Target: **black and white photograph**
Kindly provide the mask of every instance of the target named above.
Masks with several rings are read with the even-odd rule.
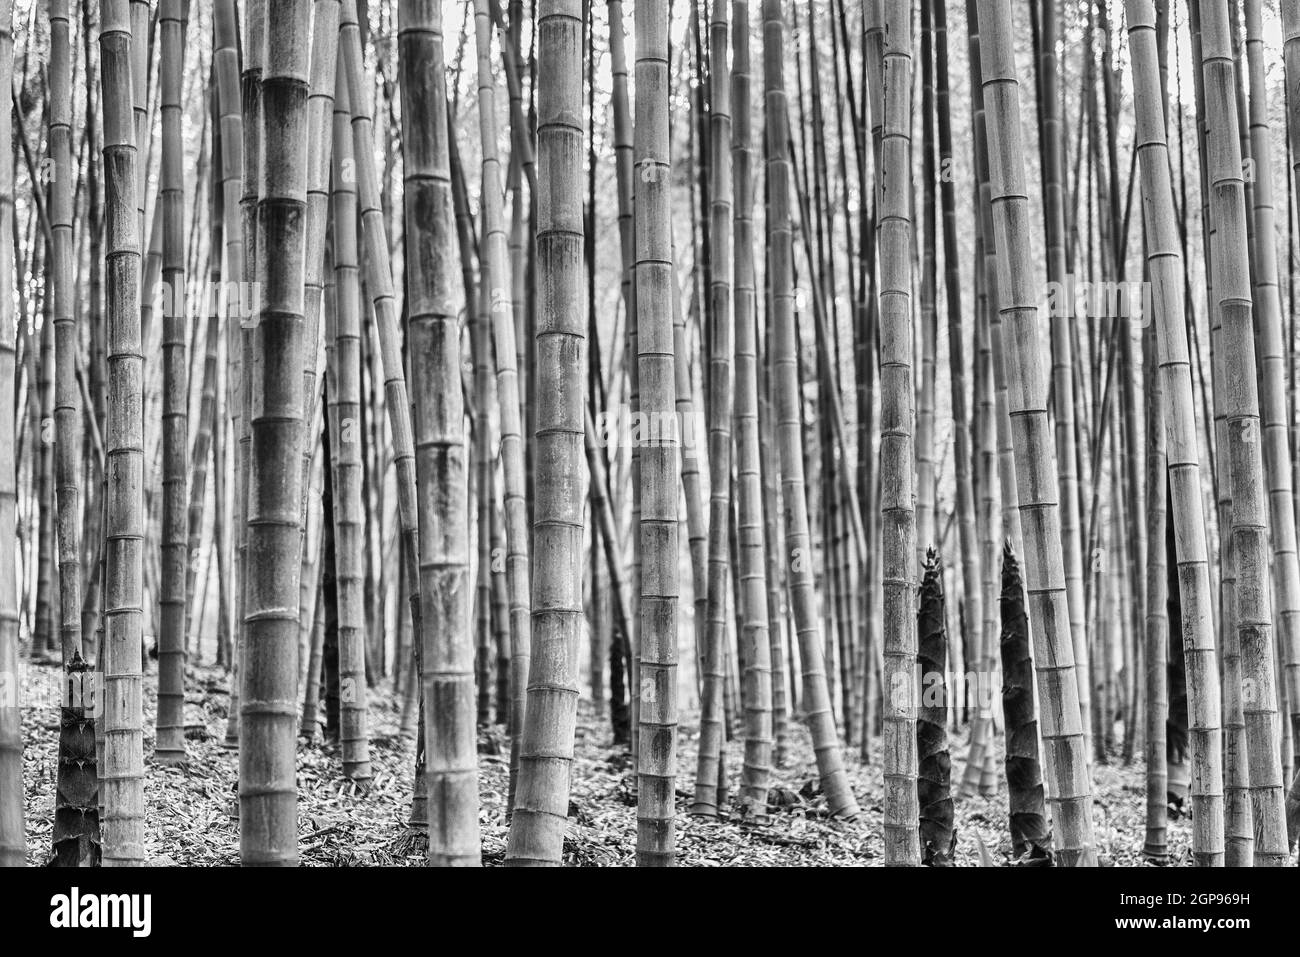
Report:
[[[1025,933],[1167,940],[1287,931],[1286,886],[1242,870],[1300,865],[1300,0],[0,0],[0,313],[0,842],[0,922],[36,932],[97,929],[105,942],[195,940],[188,903],[238,895],[241,920],[279,920],[295,892],[323,919],[298,945],[395,908],[527,935],[531,919],[485,883],[412,881],[406,867],[732,868],[733,921],[779,921],[862,906],[962,936],[1022,912]],[[581,898],[619,938],[662,919],[695,921],[719,892],[684,876],[655,891],[615,878],[586,889],[527,880],[505,892],[550,922]],[[239,866],[313,868],[318,876],[223,878]],[[997,869],[946,886],[933,869]]]

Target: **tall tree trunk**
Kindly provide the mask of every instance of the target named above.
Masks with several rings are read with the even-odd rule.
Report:
[[[420,616],[414,637],[421,651],[429,806],[429,860],[435,865],[476,865],[480,863],[473,657],[468,600],[468,529],[463,398],[460,377],[459,323],[451,299],[453,226],[441,6],[436,0],[419,0],[399,7],[399,50],[402,75],[406,245],[411,257],[406,274],[413,398],[420,534],[418,561]],[[354,26],[343,52],[356,60],[348,64],[350,94],[358,100],[362,80],[359,37]],[[389,415],[406,415],[405,383],[400,394],[389,396]],[[395,355],[385,358],[385,376],[394,377],[402,369]],[[344,0],[344,23],[355,23],[354,3]],[[367,256],[385,253],[368,231]],[[368,164],[373,174],[373,154],[367,136]]]
[[[241,663],[240,832],[241,859],[246,865],[293,866],[298,863],[295,764],[298,633],[298,582],[301,548],[302,349],[304,302],[307,100],[309,89],[309,0],[274,0],[265,11],[265,59],[261,84],[262,108],[260,196],[257,205],[256,274],[260,289],[260,311],[253,335],[258,364],[251,371],[253,404],[248,410],[251,430],[244,658]]]
[[[143,358],[139,308],[140,254],[136,191],[137,151],[132,113],[131,62],[133,40],[127,0],[102,0],[100,10],[100,44],[106,202],[106,257],[109,389],[105,437],[107,470],[105,633],[100,669],[104,685],[104,743],[101,776],[103,862],[105,866],[139,865],[144,863],[144,776],[142,706],[143,551],[144,547]]]
[[[540,295],[536,339],[537,471],[535,480],[532,649],[516,799],[507,848],[507,864],[560,864],[568,805],[576,720],[578,659],[583,622],[582,593],[582,515],[585,499],[583,460],[586,352],[580,188],[582,159],[580,25],[577,0],[542,0],[537,9],[538,90],[537,259]]]
[[[1239,637],[1243,687],[1250,687],[1244,702],[1246,757],[1256,838],[1255,864],[1279,867],[1287,862],[1283,785],[1277,739],[1277,713],[1266,499],[1260,436],[1260,399],[1256,368],[1243,181],[1227,0],[1209,0],[1200,4],[1202,53],[1201,62],[1206,96],[1210,199],[1210,210],[1215,231],[1213,253],[1213,295],[1223,318],[1225,410],[1229,426],[1227,450],[1232,496],[1231,542],[1236,559],[1236,630]]]
[[[668,127],[668,12],[665,0],[642,0],[635,8],[635,99],[634,162],[637,169],[636,291],[641,412],[647,422],[656,424],[641,440],[640,474],[641,506],[639,529],[642,551],[639,634],[638,815],[637,863],[642,866],[672,866],[675,858],[675,799],[677,699],[677,617],[679,590],[678,505],[680,494],[679,436],[675,416],[677,397],[673,311],[672,251],[670,233],[670,167]]]
[[[1272,165],[1273,148],[1268,116],[1268,94],[1265,81],[1264,42],[1260,0],[1249,0],[1245,3],[1246,49],[1249,83],[1249,126],[1253,164],[1254,284],[1254,325],[1259,356],[1263,453],[1269,505],[1268,516],[1272,547],[1277,620],[1279,629],[1280,662],[1294,692],[1300,666],[1300,561],[1297,557],[1295,500],[1293,494],[1286,393],[1287,361],[1278,273]],[[1300,706],[1291,694],[1289,721],[1300,719]]]
[[[903,866],[919,864],[915,706],[912,691],[916,660],[916,470],[913,429],[914,405],[911,249],[912,245],[911,140],[912,35],[909,5],[898,0],[872,0],[883,28],[880,82],[883,100],[882,130],[878,196],[877,240],[880,257],[880,319],[882,572],[884,588],[884,669],[882,683],[885,693],[885,862]]]
[[[1010,0],[979,0],[982,85],[985,102],[994,229],[998,258],[999,305],[1005,328],[1002,338],[1026,558],[1026,583],[1033,629],[1038,689],[1043,705],[1042,737],[1047,754],[1048,794],[1058,835],[1057,861],[1064,866],[1094,865],[1091,798],[1065,586],[1059,508],[1054,499],[1059,490],[1056,461],[1051,448],[1045,402],[1047,389],[1038,344],[1038,313],[1031,290],[1033,273],[1029,249],[1019,238],[1028,225],[1028,205],[1020,124],[1019,84],[1012,44]]]

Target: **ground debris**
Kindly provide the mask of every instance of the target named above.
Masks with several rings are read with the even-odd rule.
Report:
[[[792,722],[785,766],[773,771],[765,821],[745,820],[736,807],[721,808],[716,820],[689,815],[696,762],[695,713],[680,715],[677,793],[677,859],[680,866],[881,866],[883,775],[878,753],[871,764],[861,763],[855,746],[843,749],[846,770],[864,812],[852,823],[829,818],[818,778],[810,739],[804,727]],[[354,783],[343,778],[336,745],[298,741],[297,766],[301,863],[306,866],[423,866],[427,857],[427,834],[409,826],[415,742],[399,733],[400,705],[387,687],[370,691],[372,779]],[[187,673],[186,763],[170,767],[146,761],[146,859],[186,866],[232,866],[239,863],[237,751],[224,748],[230,678],[220,668],[198,667]],[[631,866],[635,864],[637,777],[625,747],[613,745],[609,724],[581,700],[563,861],[575,867]],[[1099,764],[1094,768],[1095,828],[1102,866],[1141,866],[1145,808],[1142,764]],[[41,865],[49,858],[58,716],[36,706],[24,710],[26,812],[30,865]],[[1000,779],[997,795],[956,799],[956,866],[981,866],[981,843],[992,866],[1027,866],[1011,857],[1005,785]],[[500,726],[480,730],[480,822],[484,865],[504,866],[508,829],[504,810],[509,781],[509,738]],[[1185,818],[1169,823],[1169,866],[1189,864],[1190,822]],[[157,680],[151,669],[145,680],[145,754],[152,754]],[[725,744],[731,795],[738,794],[744,741],[738,736]],[[953,735],[953,768],[965,767],[965,731]]]

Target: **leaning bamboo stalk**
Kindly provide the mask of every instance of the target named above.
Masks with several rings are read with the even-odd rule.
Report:
[[[953,422],[953,460],[964,610],[967,626],[965,634],[973,639],[968,642],[968,661],[974,662],[977,680],[986,679],[980,672],[979,658],[983,648],[984,609],[980,551],[975,508],[975,484],[970,473],[973,460],[970,424],[966,391],[967,372],[963,325],[961,285],[957,240],[955,183],[952,176],[940,176],[940,200],[942,219],[945,294],[947,314],[950,385],[950,404]],[[946,0],[934,0],[934,17],[936,72],[937,138],[941,169],[950,169],[953,161],[948,59]],[[973,346],[978,347],[978,336],[973,336]],[[977,683],[976,694],[982,693]]]
[[[221,231],[220,209],[215,207],[212,219],[212,251],[208,289],[200,291],[200,308],[204,317],[204,355],[197,431],[190,450],[191,478],[187,519],[187,551],[193,560],[202,546],[203,523],[208,485],[209,457],[214,447],[214,432],[219,426],[215,420],[217,405],[216,396],[221,326],[217,304],[210,292],[220,287]],[[196,618],[202,619],[202,609],[195,615],[194,597],[197,578],[197,560],[187,562],[186,581],[187,634],[194,633]],[[221,470],[224,463],[214,458],[211,469],[214,475]],[[202,624],[199,619],[197,631],[202,634]]]
[[[501,180],[494,85],[491,69],[491,28],[486,0],[475,0],[476,41],[478,46],[480,137],[482,143],[483,269],[495,349],[506,538],[506,568],[510,624],[511,750],[510,805],[517,785],[520,745],[522,740],[531,637],[531,606],[529,566],[529,536],[526,494],[526,481],[515,332],[510,296],[511,276],[501,197]]]
[[[21,720],[18,694],[14,693],[19,662],[18,651],[19,616],[15,548],[0,548],[0,671],[11,691],[0,703],[0,866],[24,866],[26,857],[24,814]],[[17,460],[15,444],[15,392],[7,384],[16,381],[16,350],[14,308],[14,184],[13,151],[7,147],[0,149],[0,380],[7,385],[0,389],[0,527],[0,542],[16,542],[17,484]],[[12,87],[13,78],[12,0],[0,0],[0,82],[6,90]],[[11,143],[12,129],[11,110],[0,110],[0,143]],[[115,46],[121,45],[120,38],[109,41]]]
[[[977,274],[977,326],[979,369],[983,374],[977,442],[979,446],[981,516],[985,524],[983,537],[984,615],[982,669],[991,684],[1000,636],[997,614],[999,586],[997,540],[1010,538],[1014,550],[1023,551],[1017,504],[1016,477],[1010,454],[1011,443],[1006,410],[1005,365],[1002,358],[997,267],[992,231],[985,106],[981,87],[980,30],[976,0],[966,0],[975,180]],[[993,713],[991,696],[982,696],[973,728],[960,794],[971,797],[978,790],[982,774],[993,752]],[[996,506],[990,494],[999,493]]]
[[[100,667],[103,683],[103,758],[99,766],[101,782],[102,861],[105,866],[139,865],[144,862],[144,772],[142,715],[143,548],[144,544],[143,362],[139,310],[140,255],[139,224],[135,200],[137,152],[132,115],[131,73],[132,39],[127,0],[102,0],[100,11],[100,68],[106,198],[106,257],[109,387],[105,437],[107,485],[106,512],[106,588],[104,598],[104,644]]]
[[[303,413],[302,478],[303,497],[301,523],[303,567],[305,571],[313,563],[307,539],[310,480],[313,457],[319,446],[320,408],[320,387],[316,380],[320,349],[325,235],[330,209],[330,174],[334,145],[333,124],[335,119],[333,102],[337,76],[339,0],[313,0],[310,92],[308,102],[307,157],[307,210],[304,283]],[[300,607],[308,610],[300,619],[300,644],[309,644],[311,596],[309,580],[300,582]]]
[[[1239,636],[1243,687],[1251,689],[1243,703],[1247,765],[1256,838],[1254,863],[1272,866],[1285,864],[1288,856],[1280,756],[1276,746],[1277,714],[1266,499],[1260,436],[1260,398],[1256,369],[1245,205],[1233,63],[1226,0],[1200,3],[1202,56],[1200,66],[1204,78],[1210,210],[1215,230],[1213,253],[1213,294],[1222,318],[1225,415],[1229,426],[1227,448],[1232,499],[1231,538],[1236,561],[1236,631]]]
[[[1063,566],[1056,460],[1051,448],[1045,404],[1047,387],[1038,346],[1038,315],[1032,288],[1034,272],[1028,247],[1019,240],[1028,223],[1028,204],[1021,139],[1019,82],[1015,66],[1009,0],[979,0],[981,62],[1001,311],[1006,334],[1002,336],[1026,560],[1026,585],[1033,631],[1035,668],[1042,707],[1042,731],[1054,825],[1058,832],[1057,861],[1065,866],[1095,865],[1091,800]]]
[[[613,122],[613,136],[621,262],[620,287],[626,320],[624,343],[625,366],[628,385],[628,411],[631,416],[638,416],[640,403],[639,364],[635,359],[637,348],[634,209],[634,174],[633,125],[628,92],[628,70],[623,21],[623,5],[621,0],[607,0]],[[630,447],[628,494],[630,500],[631,558],[629,573],[629,591],[639,601],[641,570],[641,540],[637,530],[640,522],[640,448],[634,441]],[[635,689],[639,687],[639,663],[636,651],[639,646],[638,615],[632,613],[628,625],[634,630],[627,636],[633,652],[629,661],[631,721],[634,728],[638,725],[640,701]],[[632,733],[631,752],[635,761],[638,749],[638,734]]]
[[[1085,741],[1085,754],[1091,756],[1091,685],[1088,675],[1088,646],[1083,581],[1083,546],[1080,527],[1079,486],[1076,464],[1072,329],[1074,320],[1072,296],[1063,288],[1070,278],[1067,270],[1064,171],[1065,150],[1058,79],[1057,40],[1057,14],[1055,2],[1042,7],[1039,59],[1041,83],[1040,135],[1042,142],[1044,216],[1046,228],[1048,280],[1050,288],[1060,288],[1064,292],[1053,300],[1060,307],[1050,315],[1051,371],[1064,566],[1081,715]]]
[[[770,245],[770,281],[772,292],[772,349],[776,399],[775,419],[785,517],[787,578],[803,669],[803,702],[812,735],[822,785],[831,815],[854,819],[860,811],[845,774],[826,681],[823,645],[818,624],[806,501],[795,336],[788,116],[784,76],[785,31],[780,0],[764,0],[764,71],[768,196],[767,232]]]
[[[334,151],[334,89],[338,82],[338,0],[312,0],[312,58],[311,90],[307,97],[307,244],[303,283],[305,289],[303,339],[303,554],[307,553],[307,523],[308,479],[317,445],[317,410],[320,388],[316,381],[316,367],[320,355],[322,291],[325,257],[325,231],[330,209],[329,180]],[[309,627],[309,623],[300,623],[300,631]]]
[[[414,623],[423,681],[431,864],[476,866],[480,860],[472,639],[469,632],[468,534],[463,396],[460,381],[459,325],[451,298],[453,226],[441,6],[436,0],[419,0],[399,7],[399,50],[402,78],[406,242],[411,255],[406,274],[416,453],[399,484],[399,506],[410,566],[420,573],[410,587],[421,607],[420,620]],[[397,341],[391,273],[377,200],[367,92],[363,80],[355,4],[346,0],[343,10],[344,35],[343,52],[353,110],[368,259],[367,286],[375,300],[394,443],[398,457],[409,453],[412,432]],[[417,538],[407,510],[418,503],[421,534]],[[417,498],[413,466],[420,462]]]
[[[627,589],[623,579],[621,559],[607,473],[596,428],[588,409],[585,415],[585,449],[591,480],[591,498],[606,560],[612,615],[622,653],[630,657],[628,606]]]

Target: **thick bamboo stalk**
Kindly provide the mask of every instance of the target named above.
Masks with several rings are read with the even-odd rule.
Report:
[[[1071,277],[1067,269],[1064,171],[1065,149],[1057,52],[1057,11],[1055,2],[1043,4],[1038,58],[1041,81],[1039,123],[1043,169],[1043,194],[1046,231],[1048,280],[1050,288],[1064,291],[1052,301],[1060,306],[1050,315],[1051,372],[1064,568],[1086,756],[1091,756],[1091,685],[1088,675],[1088,646],[1083,581],[1083,545],[1080,525],[1079,482],[1076,470],[1075,419],[1072,331],[1074,323],[1073,297],[1063,290]]]
[[[664,0],[642,0],[635,9],[635,95],[634,162],[636,169],[636,313],[641,412],[652,429],[640,438],[640,470],[641,510],[638,534],[642,545],[639,635],[638,818],[637,862],[642,866],[672,866],[675,858],[675,806],[677,703],[678,523],[680,434],[676,425],[677,397],[673,311],[672,251],[669,218],[670,176],[668,124],[668,10]]]
[[[1254,321],[1259,352],[1262,434],[1274,572],[1281,666],[1289,685],[1292,731],[1300,720],[1300,705],[1295,699],[1300,686],[1300,562],[1297,558],[1296,517],[1290,453],[1286,390],[1287,369],[1277,257],[1272,164],[1272,138],[1268,117],[1268,95],[1265,82],[1264,37],[1259,0],[1245,2],[1246,52],[1249,81],[1249,126],[1253,163],[1254,282]]]
[[[108,402],[105,434],[107,489],[103,658],[99,658],[103,684],[103,757],[100,764],[102,809],[102,859],[104,866],[138,865],[144,863],[144,776],[142,706],[143,551],[144,547],[143,348],[140,339],[139,296],[140,266],[139,221],[135,201],[137,151],[132,113],[131,76],[132,38],[127,0],[102,0],[100,10],[100,52],[106,199],[106,296],[108,324]]]
[[[405,180],[406,275],[415,436],[418,489],[410,477],[419,511],[418,551],[402,498],[398,498],[411,567],[419,569],[419,580],[411,585],[422,610],[415,629],[424,687],[430,862],[441,865],[480,864],[473,658],[468,601],[468,529],[463,396],[460,379],[459,325],[451,298],[453,227],[441,7],[435,0],[420,0],[398,8]],[[366,253],[373,262],[366,278],[380,322],[389,412],[398,453],[410,438],[405,383],[399,356],[387,249],[374,206],[365,193],[374,189],[374,164],[367,109],[363,119],[363,79],[354,2],[346,0],[344,56],[352,99],[363,203],[366,208]]]
[[[240,833],[241,860],[247,865],[292,866],[298,863],[295,749],[297,724],[298,590],[301,544],[301,456],[303,401],[300,375],[303,343],[307,99],[309,91],[309,0],[277,0],[266,7],[264,64],[261,82],[262,111],[260,193],[257,204],[256,274],[261,304],[252,340],[258,363],[251,371],[250,444],[244,657],[241,662]]]
[[[532,603],[532,648],[516,799],[507,848],[508,864],[560,864],[572,766],[578,692],[578,655],[583,624],[582,589],[582,515],[585,498],[583,459],[586,355],[580,181],[582,163],[580,3],[575,0],[546,0],[538,5],[537,202],[537,254],[539,298],[536,343],[536,461]]]
[[[912,37],[910,14],[907,3],[875,0],[883,28],[880,81],[883,101],[877,244],[880,256],[881,487],[884,674],[885,858],[888,864],[912,866],[921,862],[918,840],[916,713],[913,684],[916,665],[916,472],[913,423],[914,407],[911,247],[912,241],[910,170],[911,147]]]
[[[1277,715],[1266,498],[1261,447],[1259,386],[1256,370],[1244,193],[1232,54],[1226,0],[1211,0],[1200,4],[1202,53],[1200,65],[1205,91],[1210,210],[1215,230],[1213,253],[1213,295],[1222,317],[1225,413],[1228,426],[1227,452],[1232,499],[1231,536],[1236,562],[1236,631],[1239,638],[1244,696],[1245,746],[1256,841],[1254,863],[1273,867],[1286,863],[1288,855],[1280,756],[1276,745]]]
[[[1057,838],[1057,861],[1065,866],[1095,865],[1090,784],[1084,743],[1063,564],[1056,461],[1051,449],[1046,408],[1047,385],[1038,344],[1038,319],[1028,247],[1018,238],[1028,226],[1028,205],[1021,138],[1019,84],[1013,48],[1009,0],[979,0],[982,85],[985,104],[994,230],[998,259],[999,304],[1005,329],[1002,344],[1007,374],[1008,410],[1011,415],[1019,503],[1024,532],[1026,587],[1033,630],[1035,667],[1042,712],[1042,734],[1046,758],[1048,794]]]

